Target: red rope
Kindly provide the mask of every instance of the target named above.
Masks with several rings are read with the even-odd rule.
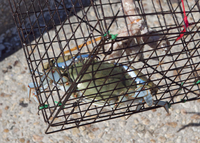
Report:
[[[177,39],[175,40],[177,41],[183,37],[184,35],[184,31],[185,33],[188,26],[189,26],[189,22],[188,22],[186,14],[184,5],[184,1],[182,0],[182,4],[184,15],[184,19],[185,25],[182,27],[184,28],[181,32],[181,33]]]

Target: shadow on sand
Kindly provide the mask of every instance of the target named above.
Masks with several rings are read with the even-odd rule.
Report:
[[[0,61],[2,61],[7,57],[13,54],[22,48],[22,44],[20,39],[21,36],[21,40],[23,36],[27,37],[28,41],[21,41],[27,43],[28,44],[38,37],[60,25],[63,23],[65,23],[69,16],[73,16],[75,13],[80,11],[80,8],[79,9],[75,8],[73,12],[69,12],[72,7],[72,3],[76,6],[74,7],[80,7],[80,5],[78,4],[82,2],[81,6],[86,7],[90,5],[91,1],[92,0],[65,0],[63,4],[63,0],[51,0],[45,1],[41,1],[39,2],[38,0],[26,2],[25,4],[22,0],[18,6],[14,1],[10,0],[11,7],[9,12],[12,19],[12,14],[14,14],[14,16],[13,23],[10,23],[10,25],[15,25],[15,26],[8,29],[3,30],[8,32],[0,33],[0,35],[4,35],[1,43],[0,44]],[[17,29],[19,29],[21,28],[23,29],[23,33],[20,33],[20,37]],[[55,8],[60,9],[55,12]],[[51,8],[51,12],[47,10]],[[11,33],[7,35],[6,35],[9,31]],[[43,12],[41,14],[41,8]],[[9,0],[7,1],[9,4]],[[71,15],[68,14],[70,13]]]
[[[199,127],[200,126],[200,122],[198,123],[190,123],[186,125],[182,126],[182,128],[181,128],[176,132],[179,132],[184,129],[190,127]],[[185,112],[188,114],[194,114],[198,116],[199,116],[200,119],[200,112]]]

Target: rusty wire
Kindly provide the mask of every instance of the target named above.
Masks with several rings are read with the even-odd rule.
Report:
[[[9,0],[14,20],[16,24],[27,61],[40,104],[37,109],[42,113],[44,120],[48,125],[46,133],[51,133],[99,122],[150,110],[161,107],[156,105],[149,107],[144,103],[139,111],[134,110],[138,104],[133,103],[134,99],[126,106],[117,106],[124,101],[119,101],[118,105],[114,108],[107,102],[111,99],[113,92],[105,99],[101,98],[105,103],[100,106],[92,105],[96,102],[101,102],[94,99],[102,94],[101,89],[105,85],[111,74],[102,78],[103,85],[94,87],[97,89],[98,94],[84,96],[85,92],[90,89],[89,84],[85,88],[81,90],[82,96],[78,97],[74,97],[78,84],[85,82],[95,82],[95,74],[99,69],[88,73],[87,69],[91,66],[95,65],[93,61],[98,59],[99,67],[105,63],[114,60],[115,64],[119,66],[124,65],[128,67],[132,66],[147,78],[147,84],[152,81],[157,87],[149,87],[150,91],[154,88],[159,89],[153,97],[155,101],[166,101],[169,106],[176,104],[199,99],[199,79],[200,67],[199,63],[200,41],[199,18],[197,18],[200,12],[199,0],[184,1],[186,12],[190,25],[182,38],[176,42],[176,40],[185,24],[183,18],[183,9],[180,0],[173,2],[169,0],[164,0],[150,1],[151,11],[145,7],[147,1],[140,1],[138,0],[133,2],[137,10],[136,15],[125,15],[122,0],[110,0],[106,1],[100,0],[90,0],[86,1],[78,0],[48,0],[44,1],[40,0],[33,0],[29,1],[21,0]],[[74,69],[77,73],[77,78],[72,79],[70,89],[62,91],[56,86],[58,82],[53,85],[49,83],[47,89],[39,82],[43,80],[39,74],[43,69],[46,80],[50,72],[54,71],[52,66],[49,71],[44,71],[45,63],[49,63],[54,59],[56,64],[59,57],[64,57],[64,51],[69,50],[68,56],[75,57],[81,56],[84,53],[89,55],[84,63],[80,72],[77,71],[76,62],[73,58],[71,65],[75,65]],[[145,35],[138,34],[132,35],[128,32],[128,36],[118,36],[114,39],[110,40],[110,33],[123,27],[128,28],[129,24],[127,19],[132,16],[140,16],[149,28],[156,30]],[[123,49],[112,49],[115,43],[130,39],[134,39],[136,43],[135,45],[123,47]],[[157,43],[153,49],[148,47],[154,42],[138,42],[138,38],[147,36],[147,41],[150,36],[161,36]],[[122,52],[121,56],[114,59],[108,59],[107,56],[121,50]],[[162,51],[163,47],[158,46],[165,40],[169,40],[168,51]],[[130,55],[125,54],[125,50],[140,46],[137,52]],[[92,74],[92,79],[85,81],[80,80],[86,74]],[[62,71],[58,71],[59,74],[65,73],[69,75],[69,69],[67,67]],[[144,58],[138,60],[136,57],[143,52]],[[71,50],[73,47],[77,47],[81,44],[86,44],[81,46],[74,51]],[[118,96],[125,96],[128,92],[129,86],[123,95]],[[95,98],[90,101],[83,101],[91,97]],[[100,36],[102,37],[100,41],[94,40]],[[112,92],[117,89],[118,81]],[[122,71],[122,75],[128,73],[128,71]],[[151,18],[155,19],[155,23],[152,24]],[[110,44],[110,49],[104,49]],[[86,43],[93,40],[88,46]],[[134,79],[132,85],[136,86]],[[163,7],[164,2],[167,7]],[[119,13],[119,7],[122,8]],[[64,84],[61,77],[62,85]],[[38,87],[42,88],[41,91]]]

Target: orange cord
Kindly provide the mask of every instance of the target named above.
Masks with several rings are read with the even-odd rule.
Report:
[[[75,47],[71,49],[69,50],[71,51],[68,50],[64,51],[64,54],[70,53],[68,52],[72,51],[77,50],[77,49],[85,46],[95,42],[96,41],[102,40],[100,39],[103,37],[100,37],[102,36],[98,37],[93,40],[89,41],[84,44],[81,44],[77,46],[79,47]]]
[[[78,49],[79,48],[83,47],[95,42],[96,41],[102,40],[100,39],[103,37],[99,36],[101,37],[98,37],[93,40],[89,41],[84,44],[77,45],[79,46],[77,47],[73,47],[72,49],[64,51],[64,54],[66,54],[70,52],[70,51],[74,51]],[[139,22],[141,19],[137,19],[135,20],[129,24],[128,25]]]

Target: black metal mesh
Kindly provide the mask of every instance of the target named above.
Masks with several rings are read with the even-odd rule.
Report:
[[[121,75],[120,81],[113,82],[114,89],[111,91],[103,91],[110,94],[97,100],[97,98],[102,94],[101,90],[106,84],[112,75],[116,67],[121,67],[125,64],[128,68],[133,67],[140,73],[147,78],[146,84],[153,82],[155,86],[150,86],[149,90],[159,90],[152,94],[154,101],[163,101],[167,102],[169,106],[175,104],[199,99],[199,80],[200,64],[199,66],[200,38],[199,29],[200,23],[199,19],[200,11],[199,0],[184,0],[186,14],[190,25],[184,35],[180,40],[176,40],[185,26],[184,19],[183,9],[181,0],[174,1],[166,0],[133,1],[135,9],[135,15],[126,14],[126,11],[121,0],[92,0],[88,1],[74,0],[9,0],[14,19],[19,33],[28,65],[36,91],[39,102],[39,107],[46,123],[48,123],[48,127],[45,133],[50,133],[99,122],[133,114],[161,107],[155,104],[150,107],[144,103],[140,103],[142,107],[138,112],[136,109],[139,103],[134,103],[134,99],[130,99],[130,103],[123,106],[118,106],[125,101],[121,100],[116,103],[107,103],[113,98],[125,97],[128,93],[130,88],[137,86],[134,79],[131,86],[127,86],[127,90],[122,94],[117,97],[112,97],[114,91],[119,90],[117,86],[121,83],[133,78],[123,79],[123,75],[127,75],[130,71],[126,70],[116,73]],[[55,68],[58,73],[63,76],[65,75],[76,76],[70,80],[71,86],[67,89],[60,90],[57,86],[62,86],[66,84],[61,77],[57,83],[54,79],[44,87],[44,81],[49,79],[50,74]],[[139,20],[143,20],[144,27],[146,28],[146,32],[141,30],[131,35],[129,17],[138,17],[133,25],[139,24]],[[71,65],[63,69],[57,68],[58,58],[61,56],[63,61],[65,55],[71,55],[72,59]],[[98,71],[103,70],[100,66],[110,62],[115,63],[108,68],[111,73],[101,77],[94,77]],[[90,82],[95,86],[95,94],[88,94],[84,96],[91,89]],[[44,70],[46,63],[51,63],[51,59],[56,63],[47,70]],[[102,84],[97,87],[95,81],[98,78],[102,79]],[[90,74],[91,78],[83,81],[82,79],[86,74]],[[78,93],[77,90],[82,82],[85,87]],[[115,43],[123,43],[122,47],[115,49]],[[87,58],[81,57],[77,62],[75,58],[79,56],[84,56],[85,53],[89,56]],[[124,29],[127,31],[128,35],[120,35],[120,29],[122,34]],[[110,56],[115,52],[120,53],[120,56]],[[148,40],[152,37],[158,36],[155,41]],[[134,52],[128,52],[132,48],[138,49]],[[111,38],[112,35],[118,33],[117,37]],[[74,69],[74,75],[68,71]],[[100,67],[93,71],[95,65]],[[77,63],[82,63],[80,68]],[[39,75],[43,71],[43,77]],[[138,74],[136,78],[142,76]],[[96,105],[96,103],[101,103],[101,105]],[[134,90],[133,94],[137,93]],[[77,97],[76,94],[81,94]],[[167,44],[162,45],[163,42]],[[89,72],[88,69],[93,70]]]

